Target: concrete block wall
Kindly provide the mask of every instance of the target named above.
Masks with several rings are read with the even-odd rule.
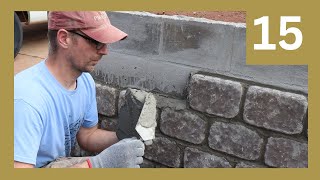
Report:
[[[110,53],[99,62],[93,74],[94,78],[98,80],[119,88],[131,87],[151,91],[156,91],[182,98],[186,96],[186,87],[190,73],[202,71],[224,76],[238,78],[259,83],[272,85],[286,89],[290,89],[304,93],[308,93],[308,68],[304,65],[295,66],[283,65],[272,66],[260,65],[246,65],[246,25],[242,23],[229,23],[209,20],[201,18],[196,18],[181,16],[174,16],[154,15],[149,13],[139,12],[107,12],[112,24],[127,33],[128,37],[124,40],[110,45]]]
[[[111,130],[115,130],[124,91],[129,87],[151,92],[156,95],[157,103],[157,119],[156,138],[151,146],[147,146],[142,167],[160,168],[165,167],[212,167],[235,168],[268,167],[308,167],[308,135],[307,131],[308,87],[308,73],[307,66],[249,66],[245,64],[246,57],[245,24],[226,23],[194,18],[177,16],[173,17],[161,16],[138,12],[107,12],[112,23],[129,34],[127,40],[111,45],[110,53],[101,60],[92,74],[96,81],[100,128]],[[89,154],[78,149],[74,153],[80,156]]]

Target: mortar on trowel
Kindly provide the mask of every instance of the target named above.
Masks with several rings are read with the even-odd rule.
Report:
[[[119,119],[117,127],[117,136],[121,139],[127,138],[136,137],[143,140],[146,145],[150,145],[155,137],[155,127],[157,126],[156,117],[156,100],[152,93],[147,92],[128,88],[124,96],[124,100],[123,104],[120,109],[119,115]]]

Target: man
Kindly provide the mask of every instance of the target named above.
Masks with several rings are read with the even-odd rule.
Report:
[[[105,12],[94,12],[84,11],[70,12],[49,12],[48,17],[48,23],[49,53],[47,59],[32,67],[16,75],[14,79],[14,167],[21,168],[48,167],[49,162],[51,167],[107,168],[112,167],[139,167],[143,160],[144,144],[139,140],[133,138],[120,140],[115,132],[107,131],[97,128],[98,118],[94,80],[88,72],[92,71],[103,55],[108,54],[108,44],[127,38],[127,34],[111,25]],[[72,149],[77,141],[84,150],[100,153],[96,156],[83,158],[69,158]],[[54,166],[55,163],[68,162],[61,166]]]

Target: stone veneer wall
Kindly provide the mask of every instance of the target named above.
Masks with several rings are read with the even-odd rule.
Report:
[[[174,167],[195,168],[210,167],[237,168],[260,167],[308,167],[308,151],[307,112],[308,104],[307,95],[287,90],[237,79],[207,74],[191,74],[187,87],[187,95],[182,99],[154,92],[157,100],[157,121],[156,138],[151,146],[146,146],[143,167]],[[125,89],[117,89],[97,81],[96,85],[100,127],[109,130],[115,130],[119,110]],[[79,156],[89,155],[78,148],[75,154]]]

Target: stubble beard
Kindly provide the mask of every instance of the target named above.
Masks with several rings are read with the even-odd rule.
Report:
[[[72,65],[74,70],[80,73],[80,74],[86,72],[84,73],[89,73],[93,71],[94,71],[94,69],[96,65],[95,63],[95,65],[91,65],[90,62],[82,65],[80,64],[74,63],[78,60],[76,60],[72,57],[69,57],[69,62],[72,62],[71,66]]]

